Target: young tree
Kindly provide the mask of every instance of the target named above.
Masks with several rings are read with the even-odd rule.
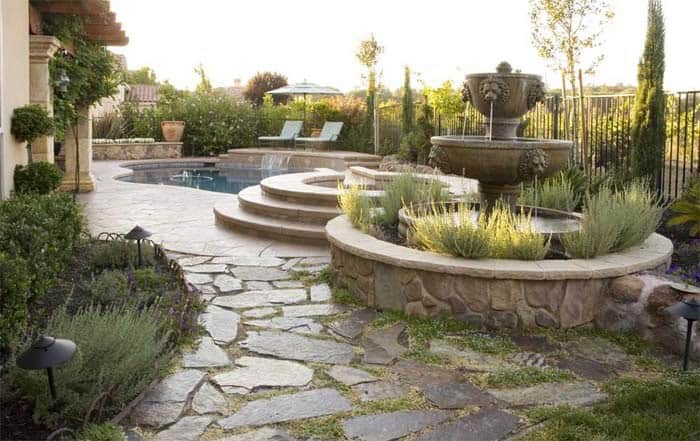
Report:
[[[196,68],[195,66],[194,72],[198,75],[200,80],[195,90],[198,93],[211,93],[213,89],[210,81],[206,73],[202,64],[200,63]]]
[[[413,130],[414,122],[414,106],[411,86],[410,81],[410,70],[408,66],[405,66],[405,75],[402,102],[402,125],[403,133],[408,133]]]
[[[248,81],[243,92],[244,97],[249,101],[257,106],[262,105],[264,96],[267,92],[288,85],[287,77],[279,73],[273,72],[258,72]],[[274,96],[273,100],[275,104],[286,103],[287,97],[283,96]]]
[[[149,67],[145,66],[135,70],[130,70],[125,73],[125,82],[128,84],[135,84],[156,85],[158,84],[156,75],[154,70]]]
[[[665,30],[662,6],[660,0],[649,0],[648,11],[646,40],[643,54],[638,66],[638,85],[636,94],[631,128],[632,170],[635,176],[651,178],[653,185],[658,182],[663,161],[665,142],[665,97],[663,87],[665,64]]]
[[[606,0],[530,0],[529,14],[532,27],[531,35],[532,41],[540,56],[550,62],[550,67],[565,74],[572,91],[576,90],[576,71],[584,64],[583,55],[584,51],[596,48],[601,45],[601,36],[604,26],[613,18],[614,14]],[[593,73],[603,58],[603,53],[591,58],[584,70],[588,73]]]
[[[462,97],[462,93],[454,88],[451,81],[447,79],[438,89],[426,88],[424,92],[427,99],[436,112],[444,116],[452,116],[464,112],[465,108],[465,104]]]
[[[365,127],[366,133],[371,134],[373,127],[373,117],[376,100],[376,67],[379,57],[383,51],[383,47],[377,41],[372,33],[369,39],[361,41],[357,52],[356,56],[359,61],[367,70],[367,78],[368,84],[366,100],[366,116]]]

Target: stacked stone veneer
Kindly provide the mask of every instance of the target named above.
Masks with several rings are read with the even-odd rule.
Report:
[[[101,144],[93,144],[93,160],[132,160],[155,159],[167,159],[180,158],[182,155],[182,142],[154,142],[152,143],[123,143]]]
[[[467,260],[438,255],[383,242],[352,228],[343,216],[331,221],[326,228],[331,245],[332,267],[338,283],[345,286],[369,305],[382,309],[399,310],[411,315],[430,316],[452,315],[469,324],[505,329],[544,327],[556,327],[569,328],[593,322],[611,281],[619,276],[648,269],[666,268],[673,247],[668,240],[655,234],[645,245],[661,248],[652,250],[639,250],[619,254],[619,267],[614,266],[614,259],[599,262],[599,271],[577,265],[575,260],[557,261],[523,262],[507,260]],[[591,266],[596,267],[594,258]]]

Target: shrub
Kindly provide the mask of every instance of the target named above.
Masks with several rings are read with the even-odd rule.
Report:
[[[35,139],[41,136],[48,136],[53,134],[55,129],[53,119],[44,108],[35,104],[33,105],[28,105],[14,109],[11,121],[11,134],[20,142],[27,142],[31,144]]]
[[[28,318],[28,299],[30,295],[30,281],[29,268],[26,260],[20,257],[0,251],[0,305],[0,351],[9,347]]]
[[[61,183],[63,178],[63,173],[55,164],[42,161],[37,162],[33,162],[25,166],[17,165],[14,171],[14,192],[19,195],[32,194],[47,194],[57,190]]]
[[[134,269],[133,274],[136,289],[139,291],[139,299],[141,303],[149,305],[153,302],[155,298],[165,293],[167,290],[175,288],[174,283],[174,279],[167,274],[157,272],[157,271],[150,267]]]
[[[439,180],[422,180],[410,173],[403,173],[396,176],[385,186],[384,191],[379,200],[379,204],[382,210],[375,218],[375,222],[385,225],[395,225],[398,221],[398,211],[405,205],[409,205],[413,203],[422,203],[441,202],[447,199],[447,193]]]
[[[105,269],[126,269],[135,264],[137,257],[137,245],[132,242],[124,240],[113,240],[111,241],[96,241],[91,249],[91,254],[90,259],[91,265],[97,273]],[[149,242],[142,242],[141,246],[145,266],[154,263],[154,255],[155,251]]]
[[[104,423],[102,424],[93,424],[89,425],[82,430],[79,433],[76,441],[124,441],[125,437],[123,430],[118,426],[112,423]]]
[[[692,178],[683,194],[671,205],[670,209],[675,215],[667,221],[667,226],[684,225],[689,225],[689,236],[700,236],[700,175]]]
[[[258,106],[262,104],[264,95],[269,91],[288,85],[287,77],[279,73],[271,72],[259,72],[252,76],[248,81],[243,92],[244,97],[249,101],[255,105]],[[283,95],[273,97],[275,103],[279,104],[285,102],[289,98]]]
[[[101,117],[92,119],[92,133],[94,139],[107,139],[130,138],[132,133],[127,133],[124,124],[124,120],[120,114],[115,112],[105,114]],[[122,104],[122,109],[127,105],[126,103]]]
[[[128,276],[123,272],[119,270],[107,270],[95,277],[90,284],[90,291],[95,302],[101,305],[109,305],[123,302],[127,299],[130,291],[130,282]]]
[[[347,189],[343,188],[341,184],[339,187],[339,206],[342,212],[347,215],[353,227],[365,231],[369,228],[370,222],[372,205],[369,197],[364,194],[364,190],[359,186],[354,185]]]
[[[545,179],[541,185],[532,185],[524,186],[519,199],[518,204],[523,205],[541,207],[569,212],[573,211],[579,206],[580,200],[579,195],[574,187],[569,181],[563,172],[555,176]]]
[[[12,370],[11,381],[27,397],[34,401],[34,419],[50,426],[60,420],[75,424],[84,420],[87,413],[101,396],[105,398],[101,416],[108,418],[117,413],[162,373],[172,356],[166,335],[161,332],[161,322],[155,318],[152,310],[138,310],[127,306],[106,309],[91,307],[80,311],[72,317],[65,309],[58,310],[50,319],[44,331],[46,335],[54,335],[69,339],[76,343],[77,351],[71,360],[55,371],[57,392],[62,406],[52,406],[44,371]]]

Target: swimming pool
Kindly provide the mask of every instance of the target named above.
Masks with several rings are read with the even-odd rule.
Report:
[[[309,171],[304,169],[244,168],[217,168],[212,166],[206,167],[197,165],[177,167],[166,167],[157,165],[133,167],[133,174],[117,178],[121,181],[145,184],[155,184],[187,187],[216,192],[236,194],[247,187],[259,184],[265,178],[282,174]]]

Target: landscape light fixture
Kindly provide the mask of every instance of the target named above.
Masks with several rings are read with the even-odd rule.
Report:
[[[53,371],[53,367],[57,366],[69,360],[73,355],[76,349],[75,343],[66,339],[58,339],[48,336],[42,336],[33,343],[30,348],[21,354],[17,360],[17,366],[23,369],[31,370],[46,369],[47,371],[49,387],[52,400],[56,400],[57,396],[54,382]]]
[[[675,316],[683,318],[687,320],[687,327],[683,365],[683,370],[687,371],[688,367],[691,343],[693,324],[700,319],[700,302],[694,298],[690,300],[686,300],[679,302],[674,305],[667,308],[666,311]]]
[[[125,235],[125,239],[130,240],[136,240],[138,249],[138,266],[141,267],[143,259],[142,256],[142,252],[141,241],[153,235],[148,231],[137,225],[130,231]]]

